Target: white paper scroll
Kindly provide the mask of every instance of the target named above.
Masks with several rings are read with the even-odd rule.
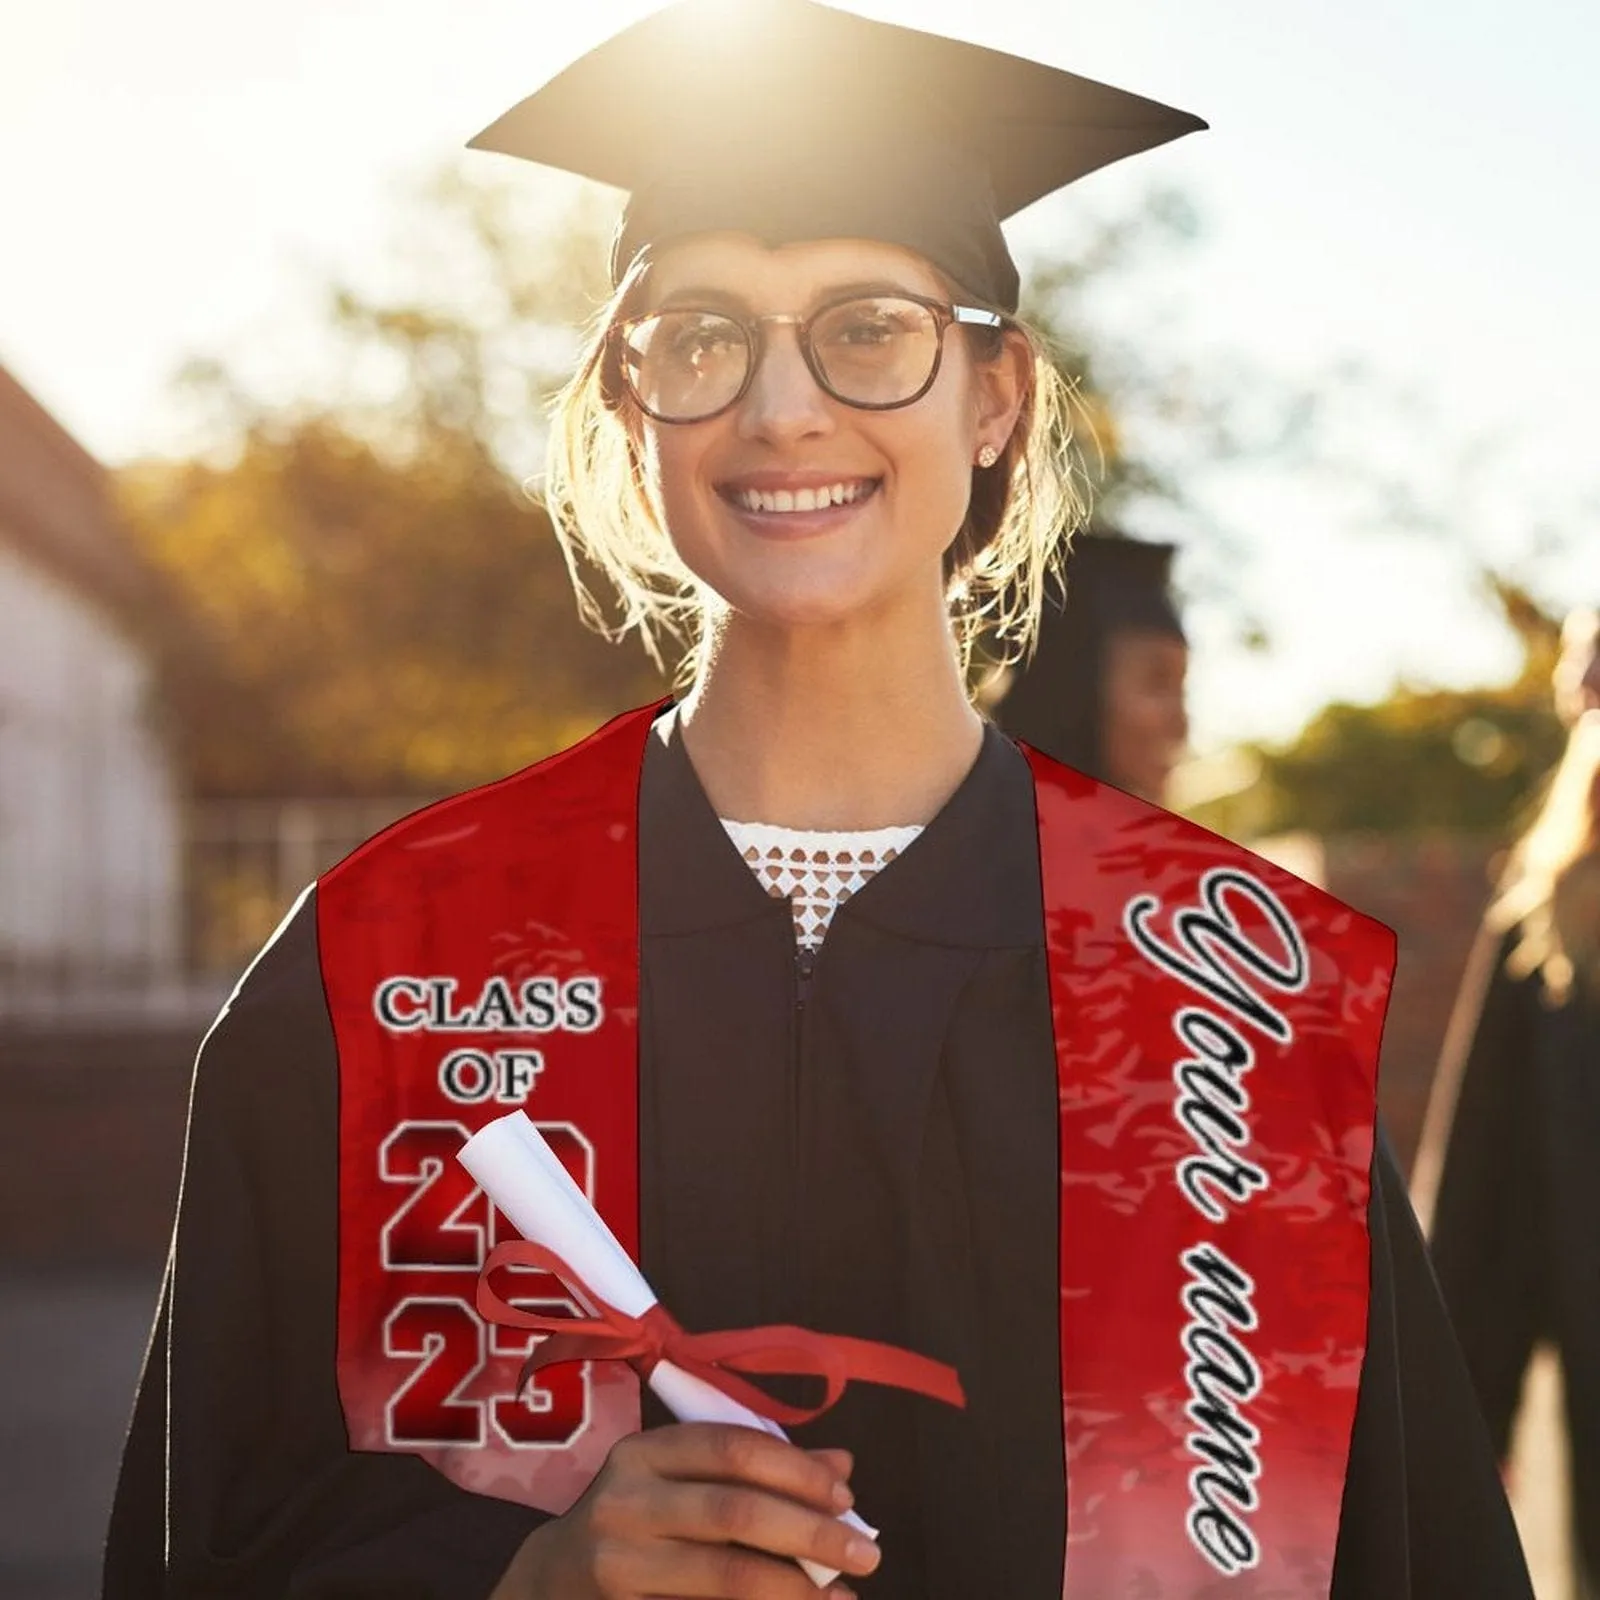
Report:
[[[469,1139],[457,1156],[491,1201],[526,1239],[558,1254],[594,1294],[629,1317],[641,1317],[658,1298],[529,1118],[520,1109],[490,1123]],[[697,1377],[661,1360],[648,1377],[650,1387],[679,1421],[724,1423],[757,1428],[779,1438],[787,1437],[780,1425],[757,1414]],[[806,1560],[799,1563],[818,1588],[826,1588],[839,1574]],[[877,1532],[851,1510],[839,1519],[857,1531],[875,1539]]]

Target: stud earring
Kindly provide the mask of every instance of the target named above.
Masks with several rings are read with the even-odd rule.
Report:
[[[992,467],[998,459],[998,452],[992,445],[986,444],[980,448],[977,458],[977,464],[980,468],[985,469]]]

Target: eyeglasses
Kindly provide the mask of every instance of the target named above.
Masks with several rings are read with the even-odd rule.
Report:
[[[781,313],[745,319],[717,309],[673,308],[626,319],[614,325],[610,335],[617,368],[630,396],[648,416],[668,424],[706,421],[735,405],[746,393],[764,352],[766,326],[777,323],[793,326],[806,365],[821,388],[834,399],[859,409],[886,410],[910,405],[929,391],[940,369],[945,331],[953,323],[997,330],[1004,326],[1003,315],[986,309],[944,303],[908,294],[854,296],[821,306],[807,316]]]

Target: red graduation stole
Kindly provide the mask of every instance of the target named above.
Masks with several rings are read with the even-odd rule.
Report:
[[[1328,1596],[1366,1333],[1370,1250],[1367,1216],[1378,1046],[1393,962],[1393,934],[1330,897],[1212,834],[1028,751],[1035,782],[1060,1100],[1061,1365],[1068,1494],[1065,1596]],[[638,1380],[620,1362],[553,1368],[516,1392],[529,1336],[479,1319],[473,1287],[488,1250],[510,1232],[453,1157],[465,1138],[491,1118],[525,1105],[630,1253],[638,1247],[637,1006],[637,798],[645,743],[657,706],[619,716],[578,746],[507,779],[425,810],[378,835],[320,881],[317,903],[322,970],[338,1048],[340,1084],[339,1391],[352,1449],[417,1453],[466,1489],[561,1512],[583,1491],[617,1438],[639,1426]],[[524,1280],[515,1300],[531,1310],[577,1309],[557,1280]]]

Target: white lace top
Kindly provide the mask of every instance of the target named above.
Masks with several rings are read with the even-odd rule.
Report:
[[[798,943],[813,950],[821,944],[836,906],[848,899],[922,831],[919,825],[860,831],[797,830],[768,824],[736,822],[721,818],[723,826],[764,888],[773,896],[790,898]]]

